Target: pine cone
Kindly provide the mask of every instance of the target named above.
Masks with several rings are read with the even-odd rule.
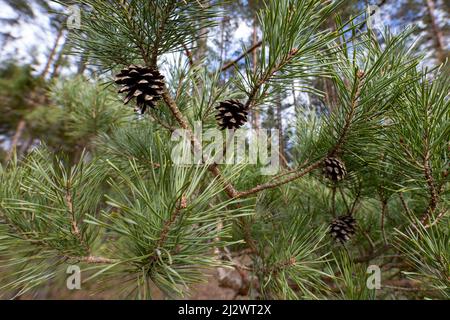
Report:
[[[332,237],[338,242],[343,244],[351,238],[355,234],[356,228],[356,220],[350,215],[344,215],[346,216],[341,216],[337,218],[332,221],[329,227],[329,232]]]
[[[340,159],[333,157],[329,157],[324,160],[323,173],[325,177],[335,182],[344,179],[347,173],[345,165]]]
[[[115,83],[122,86],[118,93],[123,93],[127,92],[124,102],[125,105],[129,103],[133,98],[136,98],[136,106],[135,111],[139,111],[140,114],[144,114],[148,107],[153,108],[155,107],[157,101],[160,100],[163,92],[164,84],[164,76],[161,75],[158,70],[148,67],[132,65],[122,70],[115,78]]]
[[[216,116],[216,119],[221,130],[227,129],[237,129],[243,125],[247,122],[247,118],[248,112],[243,104],[237,100],[225,100],[227,101],[220,102],[219,106],[215,108],[219,111]]]

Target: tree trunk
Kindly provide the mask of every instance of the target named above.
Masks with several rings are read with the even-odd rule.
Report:
[[[34,139],[31,135],[21,147],[20,150],[20,154],[22,155],[26,155],[28,152],[31,146],[33,145]]]
[[[87,65],[87,61],[86,54],[82,54],[81,58],[78,65],[77,72],[78,75],[83,75],[86,69]]]
[[[287,161],[285,151],[285,147],[283,131],[282,118],[282,106],[281,95],[279,94],[277,95],[276,112],[276,127],[278,131],[279,135],[279,153],[280,163],[283,168],[287,167]]]
[[[26,122],[23,118],[22,120],[20,120],[17,126],[16,131],[12,140],[10,149],[6,157],[6,162],[10,161],[11,160],[14,153],[26,127]]]
[[[225,18],[223,18],[221,24],[221,33],[220,50],[220,61],[221,63],[225,60],[224,55],[224,51],[225,33]]]
[[[67,50],[67,39],[65,39],[63,44],[53,65],[53,69],[50,79],[53,79],[59,76],[61,67],[64,59],[64,56]]]
[[[255,109],[251,111],[252,127],[255,129],[260,129],[259,112]],[[257,36],[257,18],[256,13],[253,20],[253,24],[252,43],[253,47],[257,46],[258,41]],[[252,53],[253,72],[256,73],[258,60],[257,57],[257,50],[253,50]]]
[[[432,32],[434,36],[435,44],[436,56],[439,64],[444,63],[446,59],[446,50],[444,44],[444,38],[443,33],[438,24],[437,24],[435,12],[435,4],[434,0],[426,0],[427,8],[431,23]]]
[[[54,43],[50,53],[46,64],[42,73],[41,72],[41,77],[44,78],[46,77],[50,69],[50,65],[51,66],[58,47],[58,44],[63,34],[64,28],[64,24],[61,24],[59,28],[58,27],[58,32]]]

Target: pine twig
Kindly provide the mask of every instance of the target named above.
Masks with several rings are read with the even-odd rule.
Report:
[[[373,252],[367,255],[359,257],[354,260],[355,263],[365,263],[370,261],[380,256],[387,251],[392,248],[392,246],[388,244],[385,245],[376,251]]]
[[[254,100],[257,94],[260,89],[266,82],[270,80],[271,77],[285,66],[294,58],[298,51],[297,49],[292,49],[279,63],[271,68],[272,69],[267,70],[257,82],[250,92],[247,101],[245,105],[245,109],[249,109],[253,106]]]
[[[223,72],[234,66],[241,60],[246,56],[251,53],[262,45],[262,41],[260,41],[258,42],[248,49],[238,57],[234,60],[227,63],[221,68],[220,72]]]
[[[156,35],[151,54],[151,64],[152,68],[157,66],[157,61],[159,53],[159,49],[162,38],[162,36],[165,31],[166,25],[171,13],[175,6],[176,1],[173,1],[172,3],[168,5],[165,9],[164,15],[161,19],[161,25],[160,23],[157,33],[156,31]]]
[[[65,196],[66,204],[67,205],[71,220],[71,224],[72,232],[77,238],[80,236],[80,233],[77,222],[76,220],[74,211],[73,206],[72,196],[70,191],[67,187]]]
[[[93,264],[113,264],[117,262],[116,260],[108,258],[96,256],[86,256],[84,257],[69,257],[77,260],[81,262],[83,262]]]
[[[173,224],[180,215],[183,209],[187,208],[187,201],[184,195],[181,198],[180,203],[176,205],[176,207],[174,211],[171,215],[169,219],[165,222],[163,228],[161,232],[160,237],[156,243],[155,247],[157,248],[162,247],[166,240],[167,240],[168,234],[170,230],[171,225]]]
[[[71,191],[71,183],[69,182],[68,181],[66,187],[65,200],[70,217],[71,223],[71,232],[78,240],[88,253],[91,251],[91,250],[89,246],[85,241],[78,225],[78,223],[75,215],[73,199]]]
[[[269,189],[275,188],[293,181],[298,179],[304,176],[310,172],[316,169],[322,165],[323,159],[321,159],[313,163],[301,171],[300,171],[293,175],[282,180],[275,182],[271,182],[259,185],[251,189],[245,191],[239,192],[238,192],[236,196],[240,198],[246,197],[264,190]]]
[[[192,130],[189,125],[188,121],[179,109],[176,103],[172,98],[166,87],[164,88],[163,97],[164,101],[168,106],[173,115],[181,127],[188,133],[192,143],[195,151],[201,151],[202,148],[199,142],[196,138]],[[226,192],[230,198],[235,198],[238,193],[232,184],[225,180],[216,164],[215,163],[209,166],[210,172],[222,182],[224,183],[224,188]]]
[[[385,227],[385,219],[388,212],[387,201],[384,197],[382,193],[382,191],[380,191],[379,196],[380,194],[381,210],[381,228],[384,244],[387,244],[387,239]]]
[[[364,85],[365,75],[363,71],[359,70],[356,76],[356,91],[352,99],[350,107],[350,112],[346,116],[344,127],[337,142],[331,151],[330,150],[329,156],[333,156],[341,151],[341,149],[344,144],[348,134],[351,128],[351,124],[357,108],[363,85]]]
[[[430,150],[427,148],[423,161],[424,174],[427,182],[428,188],[430,195],[430,201],[424,215],[421,219],[422,224],[426,224],[436,209],[438,201],[438,193],[436,189],[434,181],[431,170],[430,161]],[[424,139],[426,140],[426,145],[428,146],[428,139]]]
[[[434,220],[435,221],[430,221],[426,224],[424,226],[425,229],[427,229],[435,225],[445,216],[448,211],[449,210],[445,209],[443,211],[438,214]]]
[[[276,274],[283,270],[283,269],[288,268],[296,264],[297,263],[296,258],[297,257],[290,257],[288,260],[281,262],[269,268],[262,271],[266,274]]]

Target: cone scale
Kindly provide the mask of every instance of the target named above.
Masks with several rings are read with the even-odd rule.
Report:
[[[133,98],[136,102],[135,111],[143,114],[150,108],[154,108],[161,97],[164,87],[164,77],[156,69],[149,67],[130,65],[130,66],[121,70],[120,73],[115,76],[115,83],[121,86],[119,93],[126,95],[123,101],[126,106]]]
[[[237,100],[227,100],[220,103],[216,108],[217,112],[216,116],[216,120],[218,125],[221,130],[228,129],[237,129],[244,125],[248,120],[247,118],[248,112],[243,104]]]
[[[329,226],[329,233],[334,240],[339,243],[343,244],[350,240],[353,235],[355,234],[356,230],[356,220],[350,215],[345,215],[337,218],[333,220]]]

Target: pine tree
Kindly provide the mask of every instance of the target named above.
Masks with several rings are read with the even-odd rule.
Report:
[[[286,299],[379,299],[403,294],[394,281],[408,278],[415,287],[411,297],[448,298],[450,257],[448,232],[450,104],[448,75],[444,68],[421,70],[411,42],[412,28],[393,35],[388,29],[381,35],[359,29],[362,22],[342,22],[337,13],[343,1],[297,0],[266,1],[258,14],[262,38],[255,65],[247,54],[232,79],[221,78],[221,67],[213,70],[199,61],[190,64],[185,50],[205,43],[205,29],[214,27],[223,11],[221,2],[194,0],[78,0],[85,8],[81,29],[71,31],[68,38],[75,54],[82,54],[101,74],[98,79],[80,77],[55,83],[51,88],[52,108],[37,108],[29,117],[37,136],[45,137],[48,126],[66,136],[67,146],[50,139],[22,158],[14,157],[0,171],[0,294],[19,296],[64,277],[68,265],[79,264],[83,271],[83,285],[94,284],[101,289],[115,288],[116,297],[151,298],[156,287],[171,299],[187,295],[192,285],[205,280],[205,271],[214,268],[236,268],[242,279],[238,293],[255,298]],[[213,142],[199,139],[195,128],[200,121],[204,129],[217,128],[216,115],[222,101],[231,101],[245,112],[261,108],[276,109],[282,97],[294,91],[310,93],[325,101],[323,94],[313,86],[316,79],[329,79],[336,94],[328,113],[300,115],[290,141],[291,159],[276,175],[260,175],[265,163],[222,164],[214,152],[198,157],[199,149],[211,147]],[[383,271],[382,291],[366,287],[367,266],[377,264]],[[186,156],[197,156],[189,163],[177,164],[172,156],[180,145],[173,136],[183,128]],[[139,99],[150,92],[158,97],[145,111]],[[123,105],[118,89],[129,95],[126,101],[139,107],[139,115]],[[157,73],[157,88],[147,88],[139,81],[152,81]],[[334,17],[337,28],[329,30],[325,23]],[[248,255],[249,261],[241,262],[232,253]],[[64,147],[79,152],[68,155]]]

